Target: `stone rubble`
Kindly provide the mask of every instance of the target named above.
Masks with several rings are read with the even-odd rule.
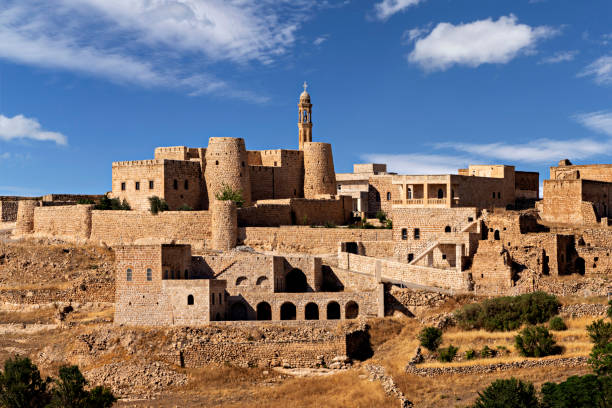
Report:
[[[403,393],[397,386],[391,376],[386,375],[385,368],[381,366],[376,365],[366,364],[364,367],[369,374],[369,381],[378,381],[381,383],[386,394],[393,397],[399,399],[401,408],[411,408],[415,405],[405,397]]]

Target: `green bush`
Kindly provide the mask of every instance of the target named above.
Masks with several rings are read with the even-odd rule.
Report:
[[[150,205],[150,210],[152,214],[157,214],[160,212],[166,211],[170,208],[169,207],[165,200],[161,199],[157,196],[152,196],[148,198]]]
[[[600,375],[608,375],[612,374],[612,343],[608,343],[602,346],[594,346],[589,356],[588,362],[596,373]]]
[[[387,229],[391,229],[393,228],[393,224],[392,220],[388,219],[385,222],[384,228]]]
[[[36,407],[44,407],[50,400],[50,396],[47,390],[50,379],[48,378],[43,380],[37,367],[27,358],[14,357],[16,358],[10,358],[4,362],[4,371],[0,373],[0,407],[9,408]]]
[[[325,222],[324,227],[327,228],[335,228],[337,227],[335,223],[328,221],[329,222]]]
[[[470,349],[465,352],[465,356],[466,360],[471,360],[476,358],[477,357],[477,353],[475,350],[471,349]]]
[[[454,359],[457,354],[458,350],[458,348],[453,346],[454,345],[449,345],[449,346],[445,348],[441,348],[438,350],[439,354],[438,356],[438,360],[442,362],[450,362]]]
[[[242,207],[245,201],[243,197],[243,193],[242,190],[235,190],[230,186],[224,183],[221,191],[216,193],[215,196],[216,199],[222,201],[233,201],[237,207]]]
[[[486,345],[485,345],[480,352],[480,356],[483,358],[491,358],[495,356],[496,355],[496,351],[490,348]]]
[[[193,211],[193,208],[190,206],[186,204],[184,204],[177,208],[177,211]]]
[[[567,326],[561,317],[558,316],[552,317],[549,322],[549,329],[555,331],[563,331],[567,330]]]
[[[434,327],[424,327],[417,336],[421,346],[427,349],[432,352],[436,351],[440,345],[442,340],[442,330]]]
[[[96,203],[92,200],[91,199],[82,198],[78,200],[77,199],[77,204],[82,204],[80,205],[87,204],[94,204]]]
[[[483,391],[478,393],[479,396],[472,408],[535,408],[539,407],[539,402],[533,384],[519,380],[514,377],[509,379],[496,380]]]
[[[554,383],[544,383],[541,390],[542,398],[541,408],[580,408],[607,407],[610,400],[610,394],[612,390],[612,379],[609,377],[597,377],[596,375],[590,374],[591,375],[569,377],[566,381],[558,384]]]
[[[530,326],[523,329],[515,338],[515,346],[521,355],[527,357],[542,357],[559,353],[559,349],[555,342],[551,333],[544,326]]]
[[[51,402],[47,407],[54,408],[105,408],[110,407],[115,403],[116,399],[110,391],[103,387],[95,387],[90,391],[84,390],[87,382],[80,371],[77,366],[64,366],[59,368],[59,378],[54,381],[55,385],[53,389]]]
[[[104,195],[100,200],[94,207],[95,210],[129,210],[131,209],[129,205],[125,199],[121,202],[118,198],[110,198]]]
[[[488,331],[508,331],[517,329],[524,324],[537,324],[546,322],[553,316],[557,314],[560,304],[556,297],[542,292],[533,293],[510,297],[502,297],[486,300],[480,303],[468,304],[455,312],[455,318],[459,326],[465,330],[478,329],[484,329]]]
[[[612,339],[612,323],[606,322],[602,319],[599,319],[586,327],[588,333],[591,340],[594,344],[595,348],[604,346],[609,343]]]
[[[385,223],[383,222],[386,220],[387,216],[385,212],[381,210],[378,210],[375,216],[381,223]]]

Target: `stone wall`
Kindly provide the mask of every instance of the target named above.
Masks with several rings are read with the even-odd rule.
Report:
[[[0,222],[15,222],[17,219],[18,201],[0,201]]]
[[[239,208],[237,213],[238,217],[238,225],[241,227],[276,227],[282,225],[292,225],[291,204],[256,203],[254,206],[243,208]]]
[[[164,199],[164,160],[142,160],[138,161],[114,162],[112,165],[112,197],[127,201],[133,210],[147,210],[151,207],[148,198],[152,196],[157,196]],[[136,182],[139,183],[139,189],[136,191]]]
[[[400,185],[396,185],[392,184],[392,175],[374,175],[369,177],[368,200],[368,217],[375,217],[378,211],[381,210],[386,214],[388,218],[393,218],[393,200],[401,200]]]
[[[337,252],[339,242],[372,241],[391,241],[392,230],[380,229],[360,229],[338,228],[313,228],[305,226],[283,226],[278,228],[259,228],[253,227],[239,228],[239,241],[254,248],[267,251],[276,251],[288,253],[296,252],[314,254],[329,254]]]
[[[578,179],[593,180],[607,182],[612,182],[612,164],[575,165],[561,165],[561,162],[560,165],[555,167],[550,167],[550,180],[559,180]]]
[[[79,240],[86,240],[90,237],[92,224],[92,219],[91,214],[93,205],[71,205],[68,206],[36,207],[34,213],[34,233],[42,236],[63,239],[68,241]]]

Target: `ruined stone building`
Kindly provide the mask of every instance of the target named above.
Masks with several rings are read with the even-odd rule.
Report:
[[[539,290],[567,294],[600,295],[609,292],[607,281],[612,269],[612,230],[608,227],[612,165],[573,165],[566,160],[551,169],[550,180],[544,180],[543,198],[539,201],[539,175],[504,165],[472,165],[453,174],[431,175],[405,175],[389,173],[385,164],[355,164],[353,173],[335,174],[331,145],[313,141],[311,95],[304,90],[298,100],[298,150],[247,151],[243,138],[210,138],[206,148],[162,147],[155,149],[155,159],[113,163],[111,196],[129,202],[131,211],[99,210],[70,201],[46,204],[39,200],[2,200],[1,213],[16,221],[15,236],[35,236],[108,245],[116,251],[116,322],[126,324],[165,325],[194,325],[220,321],[266,320],[328,321],[378,316],[394,312],[389,288],[394,285],[454,293],[509,294]],[[360,223],[362,216],[372,217],[382,210],[392,222],[392,229]],[[242,192],[244,206],[216,197],[225,186]],[[149,209],[149,197],[157,196],[168,202],[169,210],[154,215]]]

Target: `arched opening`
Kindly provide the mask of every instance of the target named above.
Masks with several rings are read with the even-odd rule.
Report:
[[[152,269],[148,268],[146,271],[146,277],[147,281],[152,281]]]
[[[390,201],[391,199],[391,193],[389,192],[387,192],[387,201]]]
[[[296,320],[296,307],[293,303],[287,302],[281,305],[280,314],[281,320]]]
[[[358,246],[356,242],[347,242],[346,245],[346,251],[347,253],[358,254]]]
[[[319,309],[317,304],[310,302],[312,303],[308,303],[305,307],[305,319],[308,320],[318,320],[319,318]]]
[[[236,278],[236,286],[246,286],[247,282],[247,278],[243,276]]]
[[[412,188],[408,188],[407,193],[407,197],[408,199],[412,199],[413,197]]]
[[[438,189],[437,196],[438,199],[443,199],[444,197],[444,193],[442,189]]]
[[[353,301],[349,301],[345,306],[345,318],[348,319],[354,319],[358,317],[359,313],[359,307],[357,303]]]
[[[257,320],[272,320],[272,316],[271,307],[267,302],[260,302],[257,306]]]
[[[500,240],[500,235],[499,230],[495,230],[494,235],[494,240]]]
[[[340,306],[337,302],[333,301],[327,305],[327,320],[335,320],[340,319]]]
[[[126,280],[128,281],[132,281],[132,269],[127,269],[126,274]]]
[[[420,238],[420,230],[419,228],[415,228],[414,231],[414,238],[415,240],[419,240]]]
[[[230,314],[231,312],[231,320],[247,320],[247,309],[243,302],[237,302],[237,303],[232,304]]]
[[[261,286],[263,285],[267,286],[268,282],[268,278],[265,276],[261,276],[257,279],[256,284],[257,286]]]
[[[585,273],[585,260],[582,258],[578,257],[575,261],[575,272],[581,275],[584,275]]]
[[[580,171],[577,171],[576,174],[576,178],[579,179],[580,179]]]
[[[178,188],[178,181],[179,180],[175,179],[173,181],[173,186],[174,190],[177,190]]]
[[[446,226],[444,231],[445,233],[449,233],[451,232],[451,228],[450,226]]]
[[[407,240],[408,238],[408,232],[407,228],[403,228],[401,231],[401,239],[403,240]]]
[[[285,280],[285,284],[286,292],[293,293],[300,293],[307,292],[308,288],[307,279],[305,275],[300,269],[294,268],[287,274]]]
[[[189,296],[188,294],[187,301],[187,305],[194,305],[194,296],[190,294]]]

